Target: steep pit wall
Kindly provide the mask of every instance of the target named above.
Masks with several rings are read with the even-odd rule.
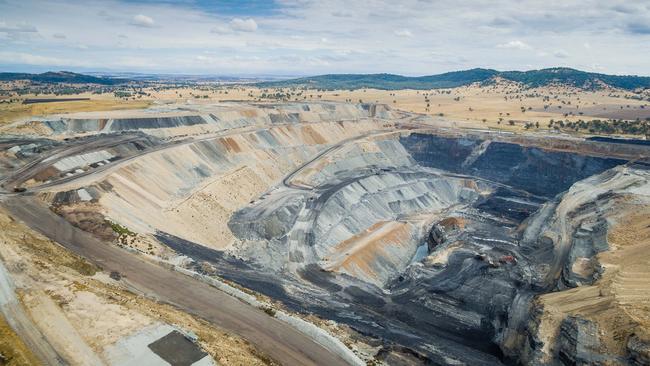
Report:
[[[598,157],[521,145],[515,143],[485,140],[477,138],[453,138],[414,133],[404,137],[400,141],[416,161],[421,165],[474,176],[509,185],[514,188],[524,190],[532,194],[549,198],[568,189],[573,183],[626,162],[621,159]]]
[[[383,169],[408,168],[413,166],[414,162],[408,153],[395,137],[396,134],[388,134],[374,135],[346,144],[319,159],[302,170],[292,178],[294,183],[314,187],[339,183],[353,172],[358,173],[364,171],[379,171]]]
[[[624,161],[476,138],[454,138],[420,134],[354,141],[339,147],[335,143],[379,129],[383,122],[366,121],[283,126],[195,142],[149,154],[125,164],[92,185],[71,186],[60,195],[46,194],[47,199],[69,204],[82,197],[81,189],[92,196],[109,218],[134,231],[154,234],[167,247],[197,260],[189,264],[193,270],[206,271],[203,262],[213,265],[209,272],[271,296],[293,310],[309,312],[344,323],[375,339],[385,353],[409,353],[431,363],[495,364],[520,358],[524,343],[533,360],[552,341],[554,325],[564,328],[563,343],[547,352],[553,357],[563,351],[567,361],[582,331],[572,323],[552,322],[529,323],[532,300],[538,294],[596,281],[599,271],[588,274],[587,261],[602,253],[601,219],[588,218],[590,202],[597,201],[600,215],[608,213],[609,190],[638,194],[648,185],[629,180],[629,172],[614,167]],[[424,243],[427,232],[419,229],[451,217],[464,220],[462,229],[453,231],[422,260],[411,264],[417,246]],[[629,343],[643,358],[643,339]],[[546,338],[529,332],[537,329],[552,329]],[[593,180],[579,181],[600,172]]]
[[[280,105],[264,104],[249,105],[245,104],[205,104],[201,105],[183,104],[163,106],[155,106],[143,111],[129,111],[80,113],[56,119],[46,119],[40,123],[55,135],[66,135],[122,132],[127,131],[141,131],[161,137],[169,137],[181,134],[200,134],[238,128],[284,124],[327,122],[357,120],[363,118],[372,118],[391,119],[393,114],[387,106],[380,105],[331,103],[293,103]]]
[[[237,237],[246,241],[246,245],[237,248],[239,255],[278,270],[288,268],[295,270],[318,262],[324,269],[351,275],[380,286],[408,266],[421,242],[421,232],[427,224],[428,218],[454,205],[467,204],[479,197],[476,184],[461,178],[447,178],[417,167],[393,134],[386,134],[352,141],[310,163],[283,181],[286,186],[267,193],[260,199],[236,212],[229,221],[229,227]],[[380,240],[386,244],[379,249],[375,240]],[[397,227],[389,223],[397,220],[403,223]],[[261,254],[258,248],[262,246],[268,247]]]
[[[645,167],[632,165],[631,167],[618,167],[574,184],[558,203],[551,206],[548,213],[542,212],[532,217],[522,237],[523,254],[540,258],[533,273],[532,284],[542,294],[534,303],[534,309],[528,322],[531,332],[523,352],[516,350],[526,362],[545,364],[558,359],[565,364],[591,364],[595,363],[616,364],[637,364],[650,349],[641,339],[649,339],[647,311],[647,300],[650,287],[648,265],[648,212],[650,205],[650,172]],[[546,246],[545,254],[540,250]]]
[[[128,162],[109,172],[96,183],[77,187],[72,183],[63,190],[74,194],[66,196],[62,193],[55,197],[51,192],[46,195],[59,204],[65,203],[63,197],[73,201],[81,199],[79,189],[91,192],[93,197],[104,209],[104,214],[112,220],[136,232],[149,233],[161,230],[213,248],[225,248],[230,246],[234,239],[226,224],[232,213],[259,195],[280,180],[281,176],[331,143],[382,127],[378,123],[366,120],[358,122],[340,122],[316,124],[284,125],[263,130],[183,144],[147,154]]]
[[[451,179],[424,173],[396,172],[383,172],[356,181],[346,186],[331,196],[323,206],[313,224],[313,247],[318,258],[324,258],[323,266],[327,269],[331,269],[352,275],[364,281],[382,286],[387,281],[398,274],[410,263],[421,240],[419,231],[412,229],[394,236],[392,241],[384,239],[385,243],[381,248],[366,247],[371,240],[364,236],[380,236],[385,227],[380,223],[405,220],[414,215],[434,215],[455,205],[466,205],[477,199],[478,192],[467,187],[463,179]]]
[[[589,176],[596,175],[593,191],[605,194],[581,197],[588,202],[594,199],[607,200],[606,191],[612,187],[603,176],[619,176],[615,167],[626,161],[504,142],[466,138],[452,138],[412,133],[397,140],[359,141],[324,156],[292,177],[293,187],[308,202],[290,230],[268,242],[254,241],[258,248],[268,244],[270,251],[288,252],[289,263],[299,263],[297,272],[302,280],[331,293],[328,310],[317,309],[364,332],[411,347],[435,362],[491,363],[522,357],[522,344],[536,338],[528,324],[534,295],[597,279],[585,271],[585,258],[602,252],[602,234],[596,221],[585,220],[582,211],[573,205],[575,198],[563,192]],[[424,234],[412,229],[410,217],[429,216],[429,222],[443,222],[446,217],[463,220],[462,229],[450,231],[445,241],[434,247],[430,256],[415,264],[406,263]],[[548,227],[565,224],[577,230],[574,239],[563,245],[557,244],[560,233]],[[274,197],[272,192],[263,197],[264,205],[256,203],[247,208],[260,221],[266,213],[257,206],[269,207]],[[338,301],[356,304],[354,314],[348,317],[335,311]],[[394,326],[420,340],[407,339],[387,329]],[[626,189],[625,179],[615,178],[621,189]],[[578,223],[563,224],[559,217],[565,217]],[[376,291],[374,286],[384,287],[390,294]],[[287,257],[275,256],[275,264]],[[399,326],[387,319],[399,318]],[[403,147],[396,149],[394,141],[399,141]]]
[[[616,165],[624,161],[547,150],[510,143],[464,138],[452,138],[426,134],[412,134],[375,136],[349,143],[304,167],[290,179],[294,193],[280,190],[264,196],[262,200],[236,213],[228,224],[238,237],[251,241],[250,247],[264,245],[258,241],[273,240],[275,255],[264,258],[253,250],[241,249],[249,256],[278,269],[288,266],[297,268],[318,262],[323,268],[353,275],[371,283],[381,286],[404,270],[422,242],[418,229],[449,208],[474,202],[483,214],[495,215],[503,220],[505,225],[515,226],[538,209],[543,202],[578,180]],[[350,242],[367,242],[366,238],[377,236],[372,227],[384,228],[383,223],[418,216],[417,225],[393,243],[387,243],[385,248],[393,248],[380,255],[367,255]],[[452,173],[466,174],[470,179],[455,178]],[[479,189],[472,177],[477,177],[483,188]],[[269,227],[280,229],[269,235]],[[278,225],[278,217],[283,217],[283,225]],[[437,168],[433,172],[425,167]],[[304,187],[311,187],[307,194]]]

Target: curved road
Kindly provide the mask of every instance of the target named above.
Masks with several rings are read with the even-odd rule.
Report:
[[[61,146],[45,153],[40,157],[13,171],[5,177],[0,176],[0,195],[15,195],[10,187],[19,186],[42,169],[39,165],[46,163],[51,165],[63,158],[83,153],[96,151],[139,140],[146,139],[144,135],[127,133],[127,134],[98,135],[92,136],[88,140],[78,143],[73,141],[74,145],[69,147]],[[249,126],[224,130],[212,133],[206,136],[167,141],[129,156],[124,156],[110,163],[70,176],[60,178],[48,183],[44,183],[34,186],[28,187],[29,192],[38,192],[54,190],[74,181],[79,181],[83,178],[98,179],[116,169],[146,155],[185,145],[193,144],[204,141],[214,140],[230,136],[267,130],[271,128],[293,125],[295,123],[278,123],[271,126],[260,127],[254,126]],[[356,136],[339,143],[316,156],[313,160],[349,141],[369,136],[370,134]],[[318,124],[331,122],[311,122],[306,124]],[[360,121],[373,118],[362,118]],[[374,133],[381,131],[377,129]]]
[[[43,203],[31,195],[35,192],[45,190],[76,180],[99,175],[109,170],[150,153],[185,144],[248,132],[257,130],[248,128],[236,131],[226,131],[207,137],[167,143],[88,172],[30,188],[31,193],[0,192],[0,203],[15,217],[23,221],[30,227],[62,245],[68,249],[98,265],[105,271],[116,271],[122,274],[131,285],[149,296],[171,304],[245,338],[261,351],[284,365],[348,365],[343,359],[325,348],[295,328],[198,280],[147,261],[134,254],[104,242],[77,228],[53,212]],[[60,149],[27,164],[3,180],[5,184],[28,173],[32,169],[47,160],[51,162],[63,157],[86,150],[88,144],[84,143],[68,149]],[[285,177],[283,184],[297,188],[291,182],[292,178],[308,165],[349,142],[387,131],[376,130],[341,141],[318,154]],[[100,147],[135,140],[139,136],[122,136],[108,141],[91,139],[91,143]]]
[[[186,311],[245,338],[262,352],[283,365],[348,365],[342,358],[326,349],[306,335],[289,325],[204,283],[190,277],[144,260],[138,256],[112,245],[102,242],[91,235],[73,226],[64,219],[58,216],[34,197],[25,195],[21,196],[6,197],[1,203],[15,217],[23,221],[30,227],[98,265],[105,271],[116,271],[125,276],[129,283],[144,293],[163,302],[172,304]]]

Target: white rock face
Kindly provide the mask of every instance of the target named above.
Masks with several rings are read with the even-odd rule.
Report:
[[[236,241],[227,225],[231,215],[280,181],[284,175],[332,144],[360,134],[380,128],[381,124],[371,119],[355,120],[364,111],[354,107],[334,108],[328,115],[326,107],[317,104],[315,109],[305,113],[315,119],[323,112],[326,119],[348,116],[353,120],[347,121],[282,124],[273,124],[268,116],[278,112],[272,108],[268,111],[253,110],[273,125],[264,128],[222,136],[202,138],[144,155],[106,171],[97,182],[87,186],[75,186],[73,181],[66,189],[76,189],[87,188],[99,202],[111,220],[140,233],[154,233],[159,230],[217,249],[229,248]],[[84,155],[65,158],[55,163],[61,169],[103,161],[112,157],[104,152],[94,152]],[[237,111],[241,119],[246,115],[245,111]]]
[[[320,165],[316,166],[302,174],[299,179],[312,186],[316,186],[339,181],[338,177],[347,172],[364,169],[388,167],[392,168],[397,167],[408,167],[414,164],[408,153],[396,138],[390,138],[377,141],[363,141],[345,146],[340,150],[328,156]]]
[[[428,176],[420,176],[408,173],[402,174],[397,173],[376,175],[365,178],[347,186],[330,198],[324,207],[316,222],[314,233],[319,253],[327,250],[337,243],[341,242],[381,221],[392,221],[402,216],[426,212],[433,212],[441,210],[463,201],[462,196],[470,199],[477,196],[476,192],[463,187],[461,180]]]
[[[247,127],[284,124],[311,123],[357,120],[363,118],[375,118],[388,119],[394,116],[388,107],[381,105],[351,104],[320,102],[322,103],[290,103],[278,105],[261,105],[253,106],[222,103],[209,105],[197,104],[174,104],[163,106],[156,106],[140,111],[85,112],[65,115],[57,119],[53,118],[40,122],[55,135],[87,133],[94,134],[137,130],[160,137],[170,137],[181,133],[198,134]]]
[[[60,171],[66,171],[82,167],[99,162],[110,159],[115,156],[109,152],[105,151],[96,151],[89,153],[67,157],[56,162],[53,166]]]
[[[237,213],[229,222],[237,237],[251,241],[238,251],[239,255],[252,258],[272,268],[299,271],[306,266],[316,263],[328,271],[344,273],[380,287],[410,265],[422,238],[422,231],[427,229],[431,220],[443,211],[472,203],[479,195],[476,183],[465,178],[444,176],[441,172],[417,166],[400,143],[397,135],[371,137],[349,142],[303,167],[283,182],[287,186],[271,191],[256,202]]]

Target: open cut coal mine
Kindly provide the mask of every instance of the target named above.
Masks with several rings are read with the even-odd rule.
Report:
[[[5,186],[23,186],[75,226],[108,240],[119,235],[121,247],[142,239],[149,245],[146,254],[208,276],[216,276],[270,297],[291,311],[349,325],[360,341],[376,348],[376,360],[389,364],[644,364],[650,348],[643,338],[633,338],[617,351],[600,346],[601,323],[583,314],[571,314],[549,325],[540,296],[597,284],[606,269],[599,264],[599,254],[611,250],[607,235],[616,223],[613,214],[650,201],[648,146],[563,137],[537,137],[423,127],[422,117],[398,113],[383,106],[314,103],[270,106],[205,107],[185,117],[174,110],[147,117],[43,121],[56,134],[92,133],[68,143],[69,149],[61,149],[62,143],[39,138],[22,145],[12,140],[0,146],[29,146],[31,152],[39,142],[52,158],[6,154],[4,162],[16,172],[3,177]]]
[[[291,283],[291,290],[269,289],[266,283],[257,284],[225,272],[220,274],[284,301],[300,311],[309,311],[350,325],[364,334],[387,341],[392,352],[404,352],[403,347],[415,351],[419,359],[434,363],[494,364],[521,361],[521,349],[528,347],[533,354],[537,344],[530,343],[526,330],[534,312],[532,301],[535,295],[564,287],[571,281],[594,281],[571,272],[571,260],[585,253],[591,256],[603,249],[602,233],[597,233],[579,248],[573,243],[577,238],[562,236],[549,220],[557,215],[557,206],[563,203],[564,192],[577,182],[590,177],[593,185],[604,184],[609,174],[620,175],[617,167],[625,163],[622,159],[595,157],[478,139],[439,137],[434,135],[413,133],[394,139],[377,142],[380,152],[364,157],[365,169],[345,167],[349,160],[332,162],[336,167],[322,169],[317,175],[327,174],[329,178],[311,177],[316,184],[307,193],[301,188],[285,187],[264,197],[262,201],[235,213],[229,224],[235,234],[245,239],[249,248],[259,248],[262,240],[281,252],[269,259],[268,251],[257,255],[253,249],[242,250],[259,267],[251,272],[268,270],[278,276],[276,283]],[[569,241],[567,252],[558,252],[559,240]],[[272,210],[268,208],[277,201],[282,203]],[[215,268],[224,268],[217,260]]]

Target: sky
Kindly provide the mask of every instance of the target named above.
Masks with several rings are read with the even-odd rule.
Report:
[[[480,67],[501,70],[525,70],[561,66],[602,73],[650,75],[650,0],[353,0],[212,0],[136,0],[130,1],[0,0],[0,71],[41,72],[51,70],[228,75],[239,76],[295,76],[334,73],[393,73],[415,76]]]

